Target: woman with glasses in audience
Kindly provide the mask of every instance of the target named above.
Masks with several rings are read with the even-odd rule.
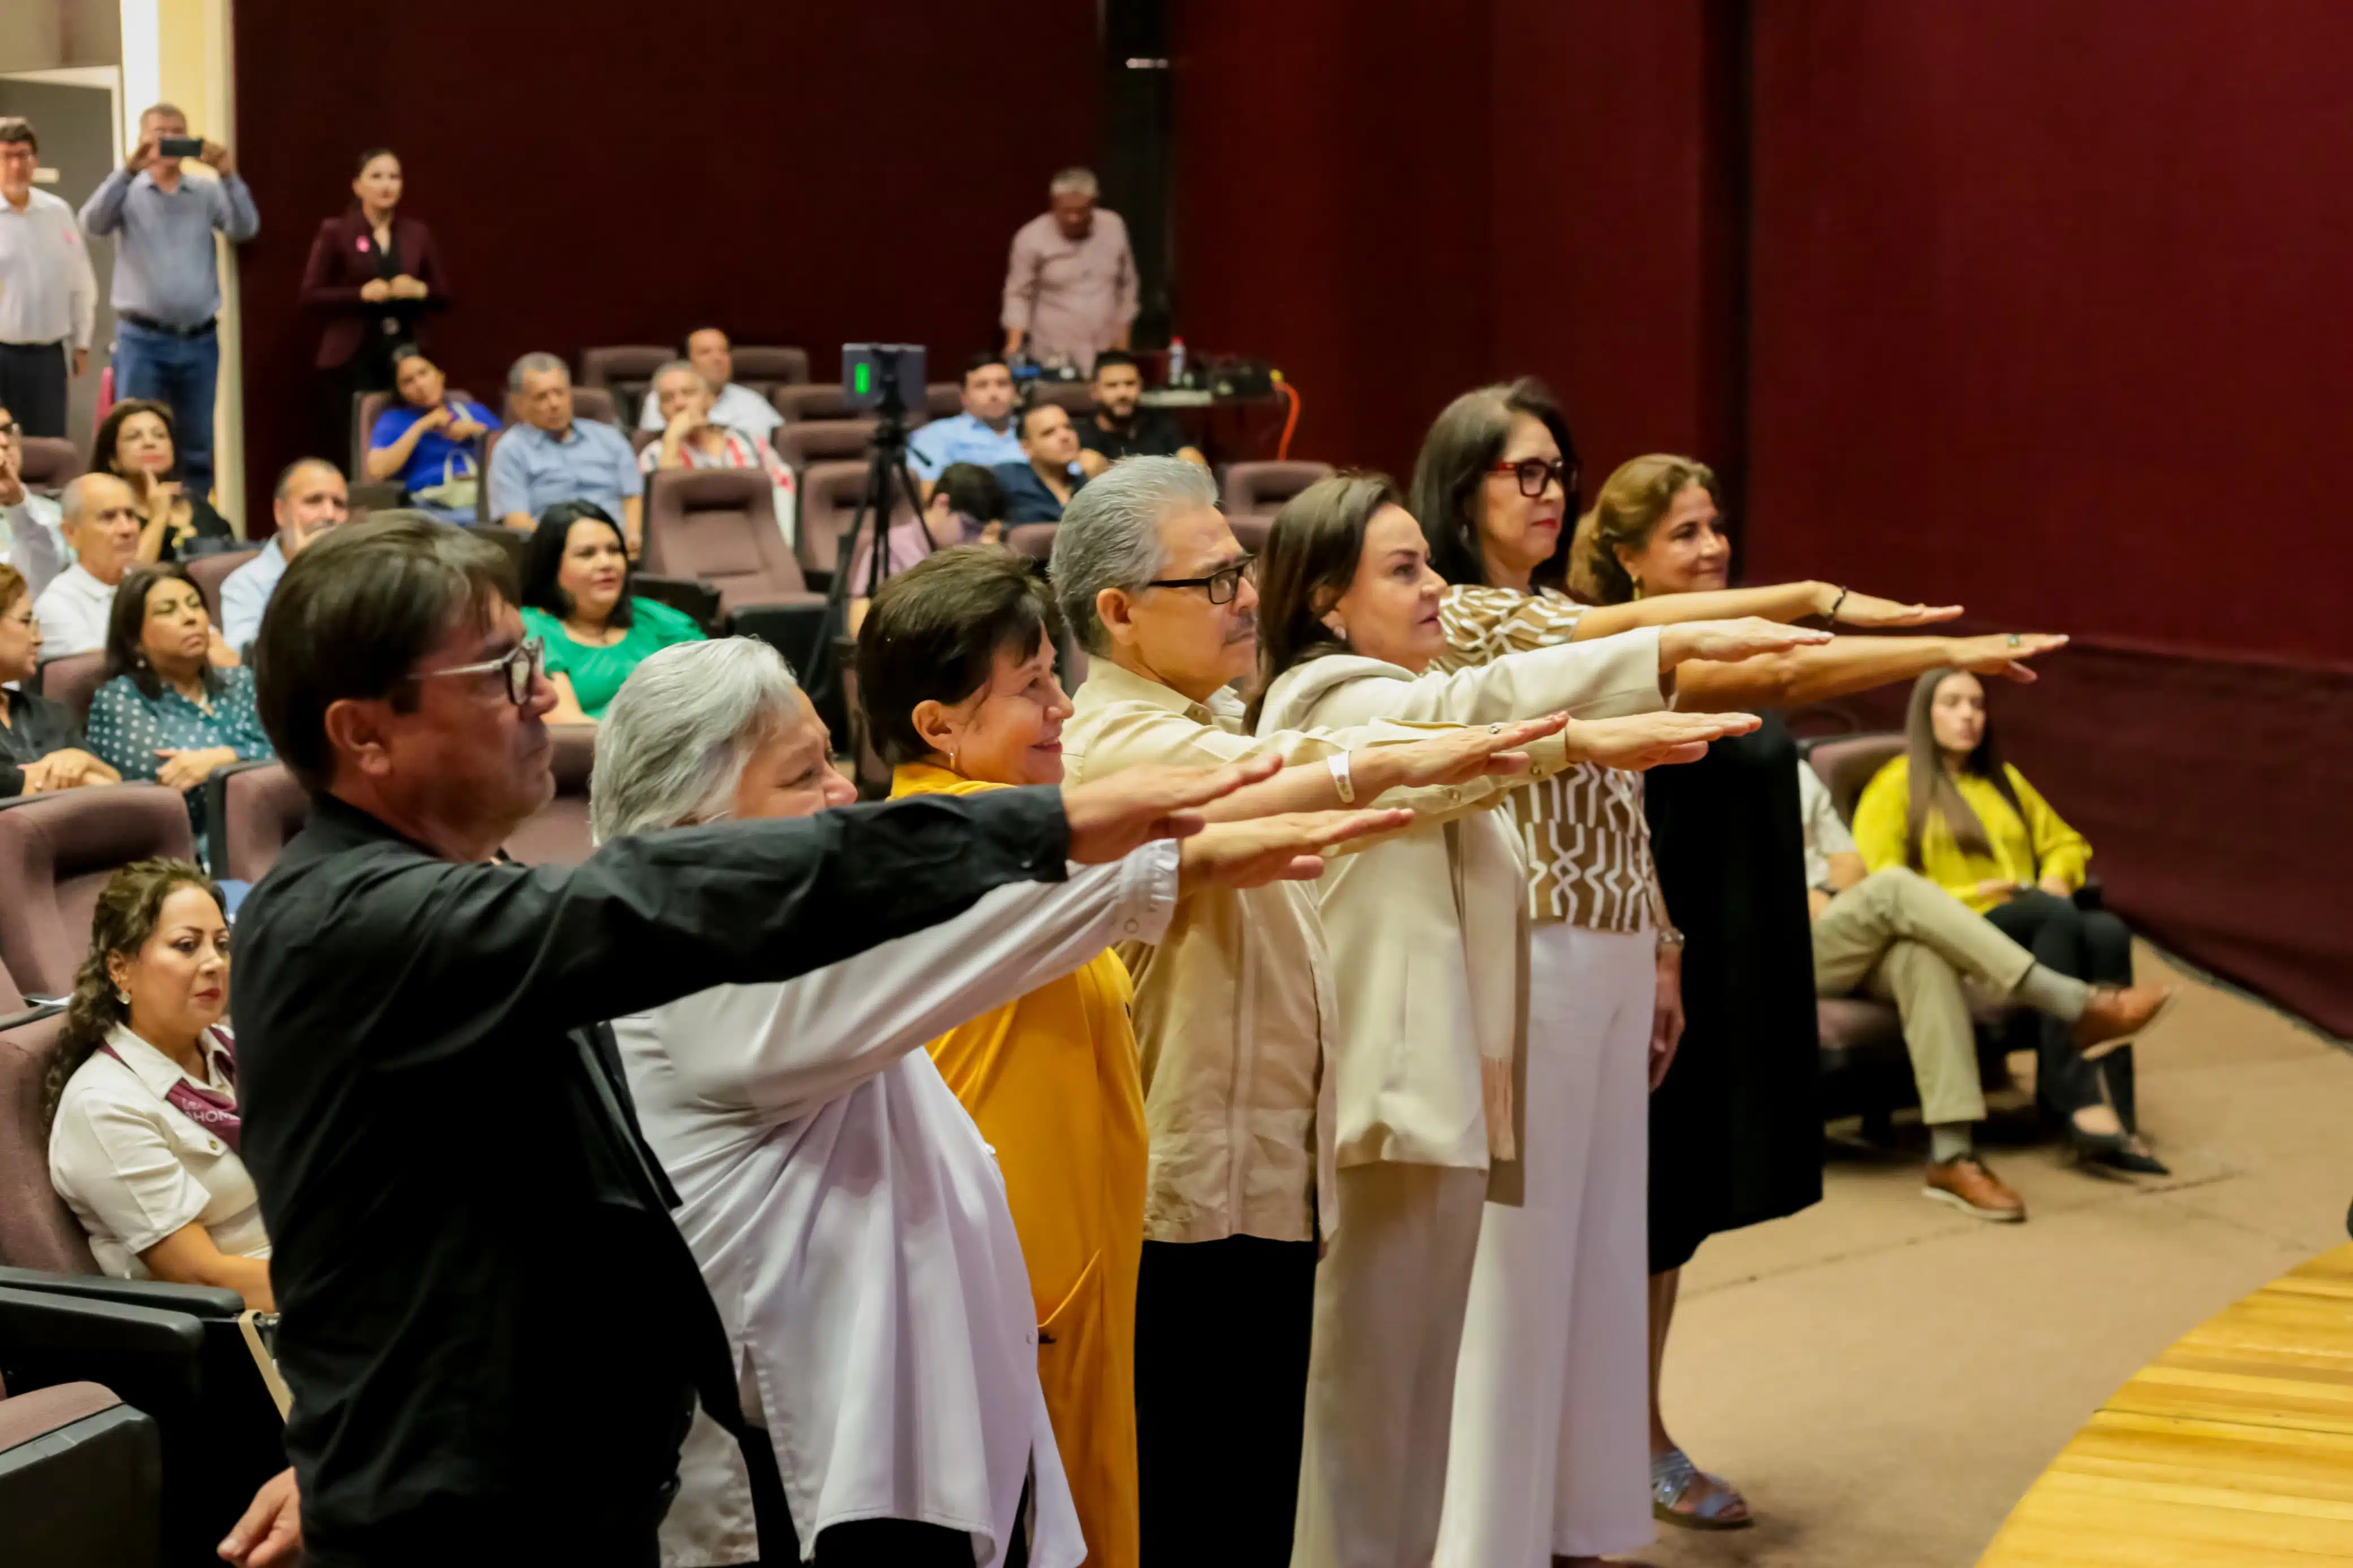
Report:
[[[2116,915],[2079,904],[2092,847],[2001,755],[1980,679],[1966,669],[1942,668],[1919,677],[1907,709],[1905,754],[1892,759],[1873,777],[1857,802],[1852,832],[1870,870],[1900,866],[1920,873],[2032,952],[2037,963],[2056,973],[2100,985],[2133,984],[2131,933]],[[2133,1052],[2128,1042],[2080,1050],[2065,1019],[2046,1016],[2040,1024],[2037,1100],[2067,1123],[2072,1142],[2082,1158],[2137,1173],[2168,1174],[2137,1131]]]
[[[1102,1345],[1040,1345],[1031,1273],[1014,1219],[1026,1190],[1005,1175],[1051,1152],[990,1147],[922,1046],[944,1030],[1100,967],[1113,941],[1155,939],[1185,889],[1314,874],[1315,847],[1390,819],[1362,814],[1225,824],[1051,882],[998,889],[957,919],[788,983],[719,987],[616,1025],[638,1118],[683,1201],[674,1216],[702,1268],[736,1351],[747,1418],[765,1430],[796,1532],[821,1564],[983,1565],[1026,1560],[1035,1568],[1119,1560],[1082,1538],[1038,1374],[1040,1355],[1100,1353]],[[598,735],[591,807],[598,839],[715,820],[810,816],[855,798],[828,762],[827,733],[777,653],[745,638],[662,649],[643,662],[613,701]],[[681,1493],[664,1526],[665,1562],[745,1561],[752,1480],[728,1439],[706,1421],[688,1439]],[[1056,1041],[1025,1041],[1055,1065]]]
[[[417,342],[423,315],[448,305],[448,283],[431,234],[425,225],[396,211],[406,188],[402,165],[391,150],[380,148],[362,153],[351,187],[354,200],[343,214],[322,220],[312,244],[301,284],[301,303],[326,318],[314,362],[325,384],[326,443],[318,450],[341,454],[350,444],[354,400],[362,394],[392,388],[398,350]]]
[[[134,862],[113,874],[92,913],[91,950],[78,972],[62,1035],[44,1081],[51,1182],[87,1230],[98,1264],[109,1276],[231,1288],[255,1310],[275,1310],[268,1265],[270,1250],[252,1180],[238,1155],[240,1127],[234,1042],[224,1024],[228,1006],[229,937],[219,889],[193,863],[160,858]]]
[[[546,669],[561,698],[547,722],[593,722],[599,719],[631,670],[653,651],[677,643],[702,640],[705,635],[690,616],[664,604],[628,593],[633,569],[620,525],[596,502],[560,502],[543,513],[524,555],[521,610],[527,632],[544,643]]]
[[[80,727],[69,708],[28,689],[38,669],[42,636],[26,580],[15,567],[0,563],[0,798],[120,781],[120,772],[88,751]]]
[[[420,351],[411,348],[396,352],[393,376],[401,401],[379,413],[369,436],[364,467],[371,481],[397,480],[407,494],[407,505],[442,521],[463,526],[475,521],[485,437],[501,426],[496,415],[479,402],[449,397],[441,369]]]
[[[1336,1077],[1336,1216],[1319,1268],[1296,1563],[1429,1563],[1436,1548],[1448,1473],[1452,1388],[1482,1210],[1490,1190],[1513,1196],[1557,1128],[1516,1103],[1522,1062],[1533,1048],[1520,984],[1526,966],[1525,863],[1508,814],[1482,808],[1450,819],[1440,815],[1332,864],[1319,889],[1323,924],[1334,955],[1340,1047],[1326,1069]],[[1586,716],[1530,753],[1537,784],[1571,761],[1636,769],[1700,756],[1707,741],[1756,727],[1748,716],[1662,712],[1673,668],[1690,657],[1742,658],[1821,637],[1763,621],[1716,623],[1545,648],[1448,674],[1430,671],[1446,645],[1439,616],[1443,581],[1430,569],[1424,534],[1388,478],[1360,473],[1319,481],[1288,502],[1273,522],[1259,573],[1259,694],[1250,714],[1257,731],[1327,731],[1385,721],[1495,723],[1559,708]]]
[[[788,546],[795,542],[797,523],[797,485],[791,470],[765,437],[712,423],[711,416],[718,394],[693,363],[681,359],[663,365],[653,376],[649,395],[663,423],[659,439],[638,451],[638,468],[649,477],[662,469],[716,468],[758,470],[770,479],[776,520]]]
[[[1526,1086],[1532,1119],[1562,1130],[1552,1148],[1535,1151],[1524,1204],[1490,1205],[1481,1235],[1455,1403],[1454,1451],[1439,1562],[1447,1565],[1587,1563],[1646,1543],[1653,1517],[1718,1529],[1746,1521],[1746,1507],[1728,1487],[1691,1468],[1654,1420],[1648,1479],[1638,1456],[1677,1268],[1694,1245],[1678,1199],[1695,1157],[1719,1189],[1732,1184],[1718,1163],[1731,1133],[1666,1156],[1662,1181],[1644,1108],[1662,1081],[1726,1081],[1720,1062],[1677,1063],[1683,1035],[1685,954],[1674,888],[1662,891],[1651,851],[1644,776],[1579,765],[1512,799],[1529,861],[1532,1031]],[[1700,618],[1744,615],[1784,621],[1818,617],[1858,626],[1912,626],[1950,618],[1959,607],[1899,604],[1818,581],[1728,590],[1720,574],[1643,595],[1564,592],[1574,557],[1565,537],[1578,489],[1577,450],[1560,409],[1540,383],[1525,379],[1465,393],[1434,420],[1416,465],[1412,496],[1436,571],[1446,580],[1439,668],[1468,669],[1526,649]],[[1928,662],[1987,656],[1995,639],[1841,637],[1735,665],[1693,660],[1678,669],[1679,708],[1767,710],[1908,678]],[[1792,1206],[1801,1206],[1818,1128],[1791,1157]],[[1764,1083],[1766,1104],[1811,1079],[1810,1058]],[[1764,743],[1753,736],[1716,744],[1715,759]],[[1663,510],[1646,506],[1643,539],[1661,530]],[[1678,768],[1661,785],[1688,784]],[[1648,1361],[1651,1388],[1634,1374]]]
[[[126,779],[152,780],[183,792],[198,844],[205,842],[207,812],[205,784],[216,770],[234,763],[274,755],[256,712],[253,673],[244,666],[217,667],[207,655],[219,634],[211,626],[202,595],[184,565],[169,563],[132,570],[117,591],[110,618],[102,682],[93,699],[88,724],[92,750]]]
[[[130,398],[113,405],[94,436],[90,468],[117,476],[130,486],[142,523],[135,560],[141,563],[172,560],[234,544],[234,531],[205,496],[185,494],[178,478],[172,412],[164,403]]]

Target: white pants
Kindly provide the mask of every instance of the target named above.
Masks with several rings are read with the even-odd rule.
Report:
[[[1488,1205],[1478,1244],[1456,1385],[1438,1563],[1447,1568],[1549,1568],[1554,1555],[1598,1555],[1634,1551],[1652,1541],[1647,1445],[1647,1058],[1657,990],[1651,934],[1608,934],[1552,922],[1534,928],[1525,1095],[1525,1205]]]
[[[1444,1485],[1453,1386],[1487,1179],[1483,1170],[1370,1163],[1338,1170],[1337,1226],[1318,1270],[1293,1568],[1429,1568],[1436,1544]]]

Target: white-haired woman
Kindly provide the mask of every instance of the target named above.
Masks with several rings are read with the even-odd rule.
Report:
[[[1020,1247],[992,1153],[921,1047],[950,1027],[1083,965],[1116,940],[1155,941],[1187,885],[1242,885],[1320,872],[1316,847],[1397,822],[1398,813],[1281,816],[1226,825],[1048,883],[991,892],[961,917],[789,983],[718,987],[616,1025],[640,1121],[683,1200],[674,1217],[702,1266],[734,1347],[747,1417],[768,1432],[794,1529],[820,1563],[1071,1568],[1087,1556],[1036,1376],[1037,1329]],[[758,642],[730,639],[671,647],[646,659],[616,695],[598,733],[591,815],[599,839],[717,819],[803,816],[849,804],[855,792],[828,764],[828,734],[777,654]],[[691,1437],[663,1543],[666,1563],[742,1562],[753,1558],[748,1473],[707,1422]]]

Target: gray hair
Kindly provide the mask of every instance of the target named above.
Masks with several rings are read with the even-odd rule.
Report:
[[[715,395],[717,389],[712,387],[709,380],[688,360],[681,358],[665,363],[654,372],[648,383],[649,390],[658,390],[660,381],[670,374],[682,371],[694,375],[702,382],[705,388]]]
[[[1217,483],[1208,468],[1178,458],[1134,457],[1116,461],[1071,497],[1054,537],[1050,573],[1067,624],[1089,653],[1107,653],[1110,645],[1095,609],[1097,595],[1106,588],[1138,594],[1156,575],[1163,557],[1158,528],[1164,514],[1181,506],[1218,505]]]
[[[73,524],[81,521],[88,504],[88,484],[93,480],[111,481],[128,489],[127,483],[111,472],[92,471],[77,477],[66,485],[60,496],[61,524]]]
[[[1092,200],[1097,197],[1099,191],[1097,178],[1092,171],[1082,166],[1071,166],[1058,172],[1050,182],[1050,195],[1070,194],[1082,195]]]
[[[598,844],[626,835],[726,817],[744,766],[754,752],[797,716],[796,680],[782,656],[767,644],[743,637],[671,645],[649,656],[631,672],[607,707],[597,731],[590,790],[592,834]]]
[[[563,373],[568,384],[570,378],[569,368],[559,356],[543,351],[524,353],[513,363],[508,374],[508,390],[511,395],[521,395],[526,374]]]

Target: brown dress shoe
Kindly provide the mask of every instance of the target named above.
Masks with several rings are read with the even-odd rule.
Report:
[[[2073,1041],[2084,1059],[2096,1061],[2149,1026],[2175,999],[2173,987],[2154,985],[2128,987],[2094,986],[2091,991],[2084,1012],[2073,1026]]]
[[[1947,1162],[1933,1162],[1926,1167],[1923,1194],[1933,1200],[1950,1205],[1978,1218],[1999,1223],[2016,1223],[2026,1219],[2024,1200],[1972,1155],[1962,1155]]]

